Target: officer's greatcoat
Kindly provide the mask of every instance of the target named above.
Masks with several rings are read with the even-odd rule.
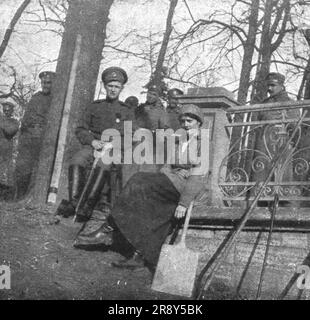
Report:
[[[20,198],[26,194],[31,182],[33,182],[35,178],[34,174],[37,168],[41,149],[45,130],[46,128],[48,112],[51,104],[52,96],[51,94],[44,94],[41,92],[37,92],[31,99],[26,108],[22,121],[18,143],[18,153],[16,163],[15,175],[16,191],[16,199]]]

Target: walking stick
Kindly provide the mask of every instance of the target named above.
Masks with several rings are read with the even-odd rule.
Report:
[[[266,245],[266,247],[264,259],[261,272],[260,279],[256,296],[256,300],[258,300],[260,298],[263,279],[267,263],[267,259],[269,251],[273,229],[275,217],[276,212],[278,207],[279,201],[279,196],[277,192],[274,197],[273,205],[271,215],[271,219],[270,228]]]
[[[55,203],[56,201],[61,174],[62,170],[63,160],[65,152],[66,142],[70,112],[72,102],[75,83],[80,53],[81,50],[82,36],[78,34],[76,40],[75,46],[71,68],[70,73],[68,87],[67,89],[60,130],[55,160],[51,182],[48,192],[48,203]]]
[[[94,155],[95,159],[92,165],[92,167],[87,179],[86,183],[80,196],[75,210],[75,214],[73,219],[74,223],[76,221],[77,213],[80,208],[81,205],[84,200],[85,197],[91,181],[94,174],[95,169],[100,158],[102,158],[106,151],[112,148],[114,146],[110,143],[106,143],[102,149],[101,151],[95,150],[94,151]]]
[[[230,234],[229,238],[218,255],[215,259],[213,263],[209,268],[205,267],[202,270],[197,281],[199,285],[207,271],[209,271],[205,281],[197,293],[196,298],[201,299],[203,292],[203,290],[209,287],[214,277],[215,273],[221,265],[226,258],[233,244],[246,223],[255,207],[257,202],[261,195],[265,187],[268,183],[272,177],[275,170],[278,164],[282,159],[286,153],[289,146],[306,115],[308,110],[305,110],[299,119],[293,131],[291,136],[283,147],[282,151],[277,154],[275,158],[271,162],[272,166],[266,179],[261,186],[251,205],[247,210],[244,215],[240,220],[235,230]]]

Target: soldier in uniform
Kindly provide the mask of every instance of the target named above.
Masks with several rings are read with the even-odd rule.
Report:
[[[88,105],[82,118],[79,122],[75,132],[78,139],[82,146],[81,150],[74,155],[69,166],[68,179],[69,197],[69,201],[63,200],[57,210],[57,214],[67,217],[75,214],[76,207],[85,184],[85,179],[86,169],[90,167],[94,160],[94,150],[101,150],[106,143],[101,140],[101,136],[104,130],[113,128],[118,130],[123,135],[124,121],[130,121],[134,120],[134,111],[123,102],[119,101],[119,97],[124,85],[128,79],[126,72],[122,69],[118,67],[110,67],[103,71],[102,78],[106,92],[106,99],[92,102]],[[85,193],[86,195],[80,205],[76,213],[78,221],[83,221],[88,220],[99,199],[100,195],[105,183],[109,181],[111,164],[104,164],[100,159],[94,170],[94,174],[90,177],[88,187]]]
[[[274,72],[270,72],[267,76],[265,80],[267,85],[267,89],[268,97],[263,100],[262,103],[268,103],[275,102],[288,101],[292,100],[289,97],[284,85],[285,80],[285,76],[279,73]],[[283,112],[281,111],[276,111],[279,112]]]
[[[139,106],[140,111],[139,111],[137,119],[137,125],[141,128],[145,128],[150,130],[154,133],[156,129],[166,129],[168,126],[166,113],[160,100],[160,90],[157,86],[153,85],[148,89],[146,100],[145,103]]]
[[[136,113],[137,127],[147,129],[151,131],[153,135],[153,146],[148,146],[153,148],[153,164],[143,164],[139,167],[139,171],[156,172],[160,169],[160,165],[156,165],[156,137],[157,139],[156,132],[157,129],[168,129],[168,123],[167,114],[164,108],[160,99],[161,92],[161,88],[159,88],[155,85],[151,85],[148,89],[146,100],[146,102],[140,105]]]
[[[168,105],[166,111],[167,111],[168,123],[168,127],[173,129],[175,132],[179,127],[180,129],[179,116],[180,108],[179,108],[176,97],[184,94],[183,93],[180,89],[175,88],[168,90]]]
[[[1,184],[3,181],[5,185],[10,185],[12,182],[12,177],[10,177],[11,172],[10,169],[12,161],[13,142],[12,140],[19,128],[19,124],[17,120],[13,118],[13,114],[15,106],[14,103],[8,100],[2,103],[2,108],[3,114],[0,114],[0,154],[1,176]]]
[[[42,90],[36,93],[31,99],[26,107],[24,115],[22,120],[18,145],[18,154],[16,162],[15,175],[16,190],[15,191],[15,200],[20,200],[27,194],[30,189],[32,180],[34,182],[34,172],[37,168],[43,137],[47,122],[47,118],[52,99],[52,85],[56,75],[54,72],[44,71],[39,74]]]

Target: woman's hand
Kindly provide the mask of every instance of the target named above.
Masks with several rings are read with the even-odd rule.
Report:
[[[188,178],[190,174],[189,170],[182,169],[178,169],[180,170],[176,171],[176,174],[183,178]]]
[[[184,217],[185,217],[187,209],[187,208],[181,205],[178,205],[175,211],[175,218],[180,219]]]
[[[99,150],[103,148],[105,144],[105,142],[100,140],[93,140],[91,144],[92,146],[95,150]]]

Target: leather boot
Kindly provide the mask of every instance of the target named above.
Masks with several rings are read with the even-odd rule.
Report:
[[[89,188],[86,192],[86,196],[87,200],[82,204],[80,205],[78,210],[76,213],[76,217],[78,222],[84,222],[88,220],[91,216],[94,209],[99,199],[100,195],[108,176],[108,171],[105,169],[100,167],[96,167],[93,174],[90,178],[91,180],[89,184]]]
[[[112,266],[117,268],[135,270],[140,269],[145,267],[145,263],[143,258],[140,253],[141,252],[135,251],[131,258],[124,258],[117,261],[111,263]]]
[[[95,249],[99,247],[103,248],[104,247],[108,248],[112,245],[113,241],[113,235],[114,229],[110,226],[108,222],[106,220],[100,227],[100,228],[93,232],[83,235],[82,234],[78,235],[73,245],[75,248],[87,250],[91,250]]]
[[[79,198],[83,190],[83,187],[85,183],[85,168],[77,165],[71,165],[68,170],[68,188],[69,202],[68,200],[64,200],[60,203],[56,213],[58,215],[62,215],[65,217],[73,216],[75,213],[75,209]]]

